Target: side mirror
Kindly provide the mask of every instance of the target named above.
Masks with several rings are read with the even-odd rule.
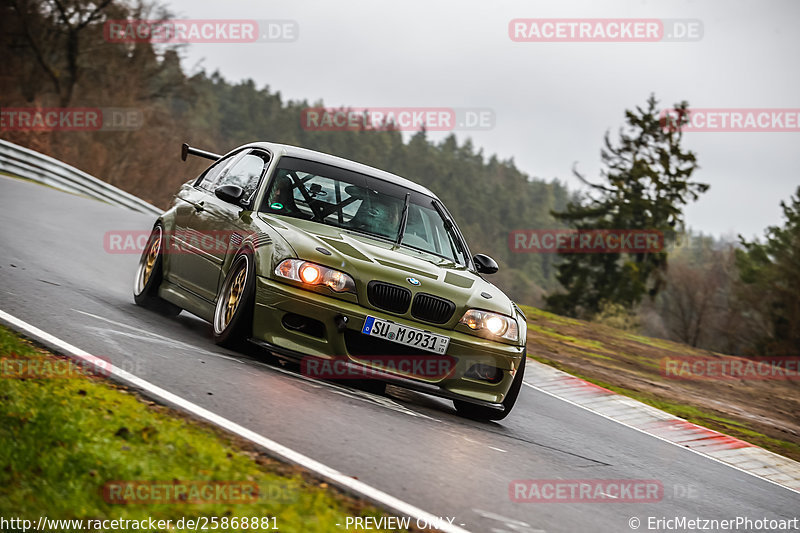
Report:
[[[242,188],[236,185],[224,185],[215,189],[214,193],[217,197],[226,202],[234,204],[237,204],[244,192]]]
[[[473,258],[476,268],[477,272],[487,274],[493,274],[497,272],[499,268],[497,263],[490,257],[484,254],[476,254]]]

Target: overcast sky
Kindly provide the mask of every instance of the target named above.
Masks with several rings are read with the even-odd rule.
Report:
[[[492,108],[497,119],[489,131],[457,132],[460,140],[470,136],[486,155],[495,153],[504,159],[513,157],[519,169],[535,177],[565,180],[572,189],[580,185],[570,172],[574,164],[589,177],[597,175],[603,134],[610,128],[614,134],[623,121],[624,109],[643,104],[652,91],[665,107],[685,99],[695,108],[800,108],[800,1],[674,0],[587,1],[337,0],[250,1],[246,0],[167,0],[167,5],[182,19],[290,19],[298,22],[300,37],[293,43],[191,44],[184,49],[185,67],[219,71],[230,81],[253,78],[259,87],[268,85],[288,99],[324,100],[325,106]],[[694,178],[712,185],[708,193],[685,210],[688,226],[717,235],[761,236],[766,226],[781,223],[779,201],[788,200],[800,183],[800,132],[686,132],[684,145],[697,153],[701,167]],[[509,20],[517,18],[624,18],[699,19],[703,26],[703,39],[691,42],[601,43],[579,42],[557,43],[513,42],[508,35]]]

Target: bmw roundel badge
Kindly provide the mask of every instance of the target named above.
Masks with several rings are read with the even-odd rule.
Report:
[[[420,281],[417,279],[413,277],[407,277],[406,279],[411,285],[418,286],[420,285]]]

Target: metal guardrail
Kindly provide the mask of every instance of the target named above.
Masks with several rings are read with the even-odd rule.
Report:
[[[164,211],[139,198],[56,159],[4,140],[0,139],[0,170],[16,176],[41,183],[66,191],[86,195],[111,204],[128,208],[135,211],[150,214],[160,214]]]

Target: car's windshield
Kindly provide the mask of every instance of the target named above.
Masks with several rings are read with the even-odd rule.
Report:
[[[336,167],[295,158],[284,157],[280,161],[260,211],[314,221],[371,235],[439,256],[461,265],[466,265],[466,251],[459,237],[441,208],[437,209],[434,199],[424,194],[375,178]]]

